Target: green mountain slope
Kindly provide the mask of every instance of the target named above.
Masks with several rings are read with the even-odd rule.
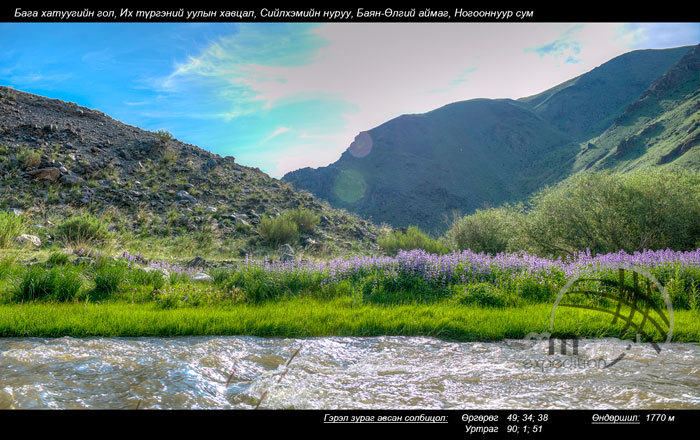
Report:
[[[415,225],[432,232],[443,232],[449,224],[445,221],[455,212],[468,213],[480,208],[520,201],[544,185],[555,183],[578,171],[613,165],[601,161],[611,153],[620,135],[607,132],[614,125],[643,129],[625,121],[632,105],[644,95],[651,106],[651,98],[644,92],[655,84],[664,83],[670,98],[653,98],[657,101],[684,100],[693,81],[677,80],[664,82],[658,79],[692,50],[692,46],[663,50],[641,50],[620,56],[587,73],[542,93],[515,101],[479,99],[454,103],[421,115],[404,115],[359,135],[337,162],[317,169],[306,168],[286,174],[283,179],[328,201],[334,206],[347,209],[378,222],[386,222],[396,227]],[[673,126],[679,125],[680,115],[691,119],[692,101],[685,106],[670,105],[679,114],[673,117]],[[676,146],[677,136],[662,149],[665,155]],[[600,136],[601,140],[587,141]],[[603,142],[604,135],[611,139]]]
[[[640,168],[658,166],[700,169],[700,46],[697,46],[646,90],[641,98],[628,106],[623,114],[603,133],[585,144],[576,160],[575,171],[609,169],[622,172]]]
[[[600,134],[607,128],[622,114],[629,103],[637,99],[649,86],[652,81],[661,76],[690,50],[689,46],[671,49],[657,50],[640,50],[627,53],[617,57],[587,73],[539,94],[518,100],[530,107],[541,117],[577,140],[581,141],[589,139]]]

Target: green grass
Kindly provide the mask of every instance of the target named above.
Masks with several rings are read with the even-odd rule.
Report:
[[[75,248],[85,246],[92,246],[98,244],[103,244],[113,236],[108,230],[103,221],[91,214],[86,213],[79,216],[73,216],[67,219],[56,228],[56,238],[68,245]]]
[[[11,246],[14,238],[18,236],[24,232],[25,226],[23,217],[8,212],[0,211],[0,248],[7,248]]]
[[[433,238],[415,226],[409,226],[405,232],[401,231],[395,231],[386,233],[379,237],[378,242],[379,246],[389,255],[395,255],[401,250],[406,250],[421,249],[430,253],[441,254],[445,254],[449,252],[448,247],[441,242]]]
[[[202,307],[163,309],[154,304],[130,304],[126,302],[92,303],[36,303],[0,306],[0,337],[28,336],[41,337],[87,337],[96,336],[113,337],[219,335],[246,335],[267,337],[376,336],[384,335],[425,336],[464,341],[481,341],[523,338],[529,332],[543,332],[548,330],[551,305],[544,304],[502,309],[459,306],[449,302],[390,306],[367,305],[345,298],[326,301],[298,298],[290,300],[260,304],[240,304],[222,307]],[[621,326],[611,326],[609,318],[602,314],[583,310],[570,310],[555,323],[555,337],[622,337]],[[676,327],[673,340],[680,342],[697,342],[700,338],[700,316],[697,312],[677,311],[675,315]]]

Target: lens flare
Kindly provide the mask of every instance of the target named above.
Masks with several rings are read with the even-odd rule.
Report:
[[[355,170],[344,170],[339,173],[334,182],[333,189],[334,195],[344,202],[349,203],[354,203],[361,199],[364,195],[366,190],[366,183],[364,178],[361,173]]]
[[[348,150],[353,157],[359,158],[363,158],[367,156],[371,151],[373,146],[373,141],[371,135],[367,132],[362,132],[357,135],[352,143],[348,149]]]

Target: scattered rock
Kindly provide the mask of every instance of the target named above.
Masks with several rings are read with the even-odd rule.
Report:
[[[142,269],[146,272],[160,272],[163,276],[164,278],[168,279],[170,278],[170,274],[168,270],[162,267],[152,266],[148,266]]]
[[[179,200],[186,201],[192,203],[196,203],[197,199],[191,195],[186,191],[182,190],[181,190],[177,192],[177,197]]]
[[[216,160],[217,159],[211,158],[202,166],[202,169],[205,171],[210,170],[216,168],[218,164]]]
[[[281,256],[280,261],[283,262],[287,262],[294,261],[296,260],[296,256],[291,254],[285,253]]]
[[[48,181],[53,182],[59,179],[61,175],[59,168],[53,167],[48,167],[35,170],[28,171],[27,174],[35,180],[42,181]]]
[[[33,235],[26,234],[22,234],[14,239],[14,242],[18,244],[26,246],[26,245],[30,245],[35,247],[39,247],[41,246],[41,242],[40,238]]]
[[[283,244],[285,245],[281,245],[278,250],[283,253],[294,255],[294,250],[291,245],[287,244]]]
[[[199,256],[197,256],[191,260],[187,263],[187,267],[190,268],[196,268],[194,267],[202,268],[206,267],[206,263],[207,264],[205,259]]]
[[[201,272],[197,273],[192,276],[192,280],[196,282],[209,282],[213,281],[213,278],[209,275],[205,273]]]
[[[75,185],[81,185],[84,183],[84,179],[78,176],[69,174],[65,174],[60,177],[60,182],[66,185],[72,186]]]

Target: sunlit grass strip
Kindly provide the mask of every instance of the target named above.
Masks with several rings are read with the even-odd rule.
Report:
[[[524,338],[530,332],[542,333],[548,330],[551,306],[546,304],[504,309],[458,306],[448,303],[382,306],[353,303],[347,299],[328,301],[296,299],[255,305],[237,305],[220,308],[210,307],[199,307],[165,310],[159,309],[152,304],[109,303],[105,304],[65,304],[35,303],[0,306],[0,337],[32,336],[37,337],[85,337],[98,336],[113,337],[223,335],[244,335],[268,337],[375,336],[385,335],[426,336],[465,341],[480,341]],[[556,322],[555,335],[561,337],[577,336],[583,338],[620,337],[621,325],[611,326],[609,318],[601,313],[585,310],[568,311],[565,318]],[[676,327],[673,340],[681,342],[700,342],[700,316],[697,312],[677,311],[675,315]]]

